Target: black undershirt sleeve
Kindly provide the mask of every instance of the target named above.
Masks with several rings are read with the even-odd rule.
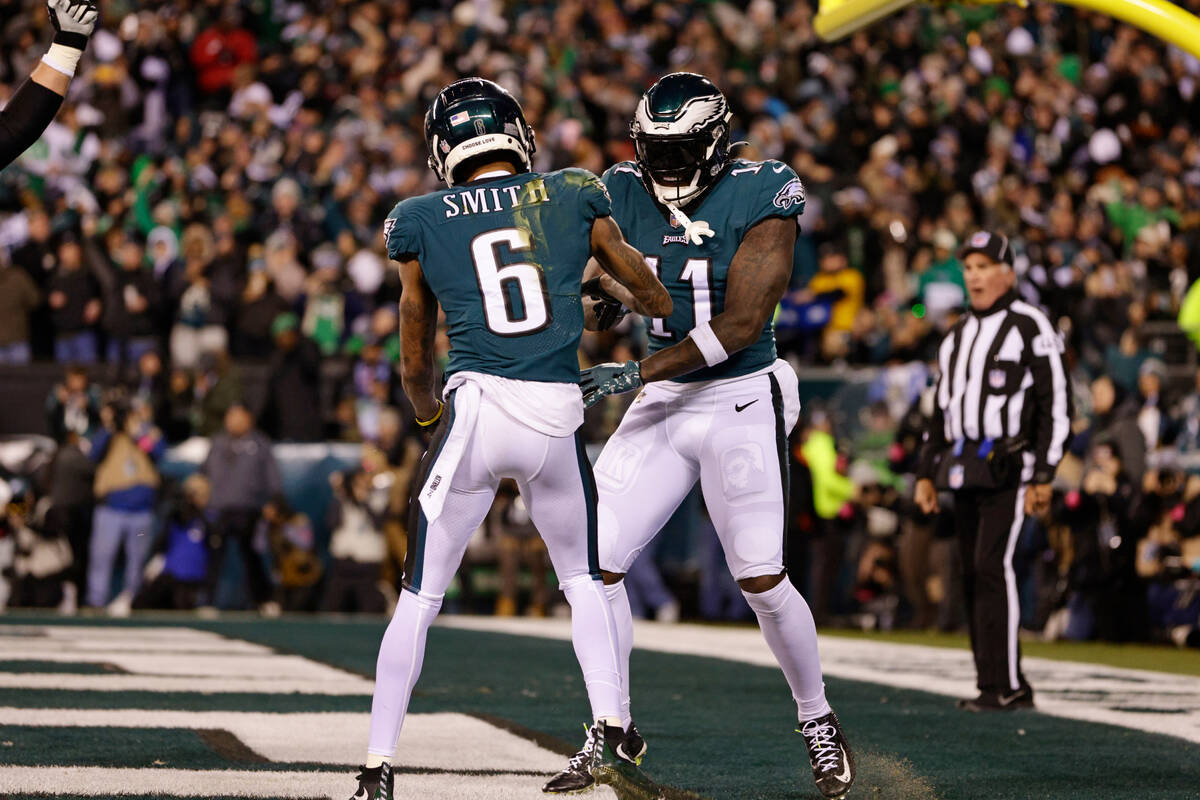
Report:
[[[0,169],[6,167],[38,139],[57,113],[64,97],[31,79],[26,80],[14,94],[4,109],[0,111]]]

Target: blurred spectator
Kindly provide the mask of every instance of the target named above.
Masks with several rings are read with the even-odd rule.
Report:
[[[196,83],[201,92],[216,95],[227,100],[236,69],[243,64],[253,64],[257,59],[257,48],[253,34],[240,26],[240,11],[234,6],[225,6],[220,12],[216,22],[203,30],[197,35],[191,48],[191,60],[196,72]]]
[[[283,495],[279,493],[264,506],[259,526],[264,530],[274,564],[277,581],[276,601],[264,610],[269,615],[275,613],[276,606],[284,611],[314,611],[317,607],[318,596],[317,591],[323,570],[322,563],[315,551],[315,537],[312,524],[307,515],[294,510]]]
[[[189,371],[181,369],[172,369],[166,383],[164,404],[159,421],[167,441],[173,444],[184,441],[192,435],[194,421],[193,416],[195,401],[195,391],[192,380],[192,375]]]
[[[1091,386],[1092,402],[1092,416],[1088,434],[1079,438],[1077,442],[1081,446],[1093,439],[1107,441],[1111,443],[1127,474],[1134,477],[1145,473],[1147,443],[1138,423],[1138,411],[1134,401],[1120,401],[1118,391],[1111,378],[1103,375],[1094,380]]]
[[[253,417],[245,406],[236,403],[225,413],[224,430],[212,437],[210,449],[200,471],[211,483],[210,506],[215,516],[212,532],[213,551],[209,580],[209,598],[212,602],[224,563],[226,547],[232,542],[238,547],[254,605],[266,613],[278,612],[278,605],[270,599],[271,591],[269,578],[253,542],[258,520],[268,501],[281,493],[280,473],[268,438],[253,428]]]
[[[48,293],[47,280],[51,275],[54,267],[52,254],[55,244],[50,216],[41,208],[33,208],[26,214],[27,226],[25,242],[11,249],[11,261],[13,266],[20,267],[32,280],[42,294]],[[50,318],[50,309],[44,305],[32,313],[31,320],[31,333],[33,357],[38,360],[54,356],[53,345],[56,325]]]
[[[60,610],[67,614],[75,613],[79,600],[86,595],[90,538],[93,525],[94,494],[93,489],[95,466],[84,451],[86,440],[83,433],[67,429],[63,435],[52,459],[47,466],[41,481],[43,493],[50,506],[44,511],[44,527],[46,531],[67,541],[72,554],[72,562],[68,573]]]
[[[1155,451],[1163,441],[1169,425],[1169,417],[1167,413],[1164,392],[1164,385],[1166,378],[1166,371],[1164,363],[1157,359],[1149,359],[1142,364],[1138,374],[1138,393],[1141,406],[1137,418],[1137,423],[1146,444],[1146,448],[1151,452]]]
[[[160,432],[154,426],[146,407],[132,408],[127,402],[117,401],[105,405],[101,412],[103,427],[93,439],[90,456],[96,467],[94,491],[96,500],[89,557],[87,599],[89,607],[102,607],[108,605],[114,565],[119,551],[124,550],[125,560],[123,589],[107,608],[112,616],[127,616],[142,579],[142,571],[153,540],[153,514],[161,481],[157,465],[165,451],[165,443]]]
[[[109,276],[104,309],[104,327],[108,337],[107,360],[112,363],[134,364],[144,352],[157,346],[154,319],[157,305],[161,300],[159,288],[152,272],[142,268],[143,247],[131,237],[125,237],[116,253],[119,268]]]
[[[25,364],[32,359],[30,336],[30,316],[41,301],[41,296],[36,286],[25,271],[9,263],[6,256],[0,256],[0,364]]]
[[[209,273],[215,250],[214,240],[208,231],[198,226],[190,226],[184,235],[184,261],[179,273],[173,280],[172,292],[176,309],[170,335],[170,347],[172,362],[179,367],[194,368],[204,353],[221,352],[228,350],[227,314],[226,310],[232,298],[217,296]]]
[[[271,328],[277,348],[271,359],[266,401],[260,417],[260,426],[273,440],[307,442],[321,440],[323,433],[319,393],[320,369],[320,356],[313,342],[299,335],[297,316],[289,312],[277,316]]]
[[[98,357],[98,347],[94,325],[101,319],[102,307],[98,283],[85,267],[82,246],[72,238],[66,238],[59,244],[57,264],[49,280],[47,302],[50,309],[54,332],[54,358],[60,362],[95,363]]]
[[[830,420],[824,412],[815,412],[803,434],[802,456],[811,474],[815,515],[813,533],[810,545],[810,569],[809,588],[813,613],[819,624],[827,618],[830,612],[830,600],[834,595],[845,549],[846,525],[853,512],[849,505],[857,490],[853,483],[845,473],[845,460],[837,451]]]
[[[233,353],[241,358],[267,359],[274,350],[274,338],[271,333],[275,320],[289,310],[290,304],[276,292],[271,278],[264,268],[251,271],[242,294],[234,322]]]
[[[849,353],[850,334],[863,303],[864,283],[862,274],[850,266],[844,252],[831,243],[825,243],[818,249],[819,261],[819,272],[809,281],[808,291],[816,297],[823,298],[832,303],[831,313],[824,331],[822,351],[826,358],[845,358]]]
[[[240,375],[226,352],[206,353],[201,356],[192,383],[195,399],[192,431],[195,435],[212,436],[220,432],[225,424],[229,410],[242,401],[242,391]]]
[[[163,371],[163,363],[158,351],[152,349],[142,353],[127,378],[126,383],[127,393],[133,403],[146,407],[157,425],[166,417],[167,396],[167,379]]]
[[[10,600],[13,605],[36,607],[52,607],[69,599],[67,595],[73,585],[67,578],[72,562],[72,551],[66,538],[57,529],[47,529],[32,514],[33,492],[26,489],[0,506],[0,526],[13,540],[15,547],[12,567],[13,581]]]
[[[325,611],[383,613],[386,607],[385,595],[380,590],[382,564],[387,554],[388,544],[383,531],[384,516],[387,509],[387,495],[372,503],[372,475],[362,470],[345,475],[337,472],[330,476],[334,499],[329,510],[329,527],[333,531],[330,547],[331,563],[321,608]]]
[[[186,479],[167,513],[151,559],[147,564],[145,574],[146,583],[138,593],[133,602],[134,609],[162,609],[191,610],[198,606],[209,573],[210,543],[210,521],[206,510],[210,493],[209,481],[201,474],[193,474]]]
[[[71,432],[86,440],[94,433],[101,421],[100,392],[98,387],[91,384],[86,369],[79,365],[72,364],[66,368],[63,382],[55,386],[46,400],[47,427],[56,441],[63,442]]]
[[[936,324],[941,323],[950,312],[965,305],[966,292],[961,263],[955,254],[956,238],[952,232],[942,228],[933,235],[933,251],[931,257],[922,253],[913,264],[917,275],[917,297],[924,305],[927,318]]]

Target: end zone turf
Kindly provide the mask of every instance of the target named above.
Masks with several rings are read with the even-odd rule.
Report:
[[[38,617],[0,618],[0,675],[19,685],[25,670],[51,663],[60,687],[0,689],[0,797],[63,796],[345,797],[365,739],[370,680],[383,621],[299,618],[268,621],[246,618],[200,623],[186,617],[158,617],[118,624]],[[858,754],[859,780],[850,796],[883,800],[1074,798],[1193,798],[1200,781],[1200,747],[1181,739],[1038,713],[978,717],[957,712],[945,694],[961,680],[953,664],[962,652],[919,648],[859,642],[841,654],[824,638],[831,665],[828,690]],[[586,712],[584,688],[561,624],[448,618],[432,629],[424,674],[414,696],[412,721],[401,741],[403,797],[539,798],[541,781],[580,743]],[[786,685],[776,668],[760,666],[759,637],[753,629],[649,626],[638,629],[638,644],[673,652],[634,652],[634,712],[651,745],[645,767],[671,800],[792,800],[816,798]],[[105,678],[96,665],[121,663],[113,678],[139,677],[133,642],[157,658],[148,668],[177,663],[166,656],[205,655],[196,647],[223,648],[226,660],[266,658],[279,666],[276,691],[264,680],[252,691],[231,690],[223,681],[246,678],[228,667],[191,675],[175,668],[170,677],[191,681],[191,690],[79,689],[78,680]],[[1181,710],[1200,710],[1200,679],[1145,675],[1125,685],[1149,698],[1148,679],[1160,680],[1159,692]],[[477,746],[473,729],[498,742],[512,736],[516,750],[497,759]],[[419,726],[440,720],[446,724],[442,761],[413,739],[443,735]],[[1116,694],[1078,692],[1071,703],[1104,708]],[[1114,684],[1119,670],[1084,667],[1086,679]],[[837,678],[845,664],[867,671],[869,681]],[[639,798],[630,787],[617,786],[592,797]],[[917,673],[928,692],[889,685]],[[322,674],[330,692],[294,684]],[[47,658],[47,641],[59,642],[59,656]],[[66,649],[72,640],[83,657],[74,662]],[[1177,723],[1183,716],[1160,711],[1155,717]],[[129,637],[119,653],[111,653],[114,638]],[[91,784],[65,787],[64,775]],[[109,769],[127,777],[117,786]]]

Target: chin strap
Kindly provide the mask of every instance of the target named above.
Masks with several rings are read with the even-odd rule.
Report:
[[[693,221],[675,204],[668,202],[666,207],[684,227],[684,235],[692,244],[699,245],[703,244],[703,237],[715,237],[715,231],[709,227],[708,223],[702,220]]]

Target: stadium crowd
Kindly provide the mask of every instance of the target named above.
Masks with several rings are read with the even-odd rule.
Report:
[[[38,541],[58,553],[25,580],[29,602],[49,603],[65,569],[90,605],[110,603],[108,579],[123,536],[127,565],[121,603],[206,604],[228,541],[239,543],[252,600],[264,608],[380,607],[385,598],[360,589],[394,585],[403,543],[406,476],[419,450],[395,373],[397,277],[382,252],[381,222],[395,200],[437,188],[425,161],[420,122],[432,93],[461,74],[486,74],[514,90],[538,136],[537,169],[604,168],[633,156],[627,125],[639,94],[663,71],[685,69],[709,75],[729,96],[747,157],[789,162],[808,188],[791,289],[776,318],[781,353],[798,364],[883,366],[860,403],[814,402],[795,440],[791,568],[819,618],[872,625],[956,626],[953,554],[944,530],[913,511],[906,494],[931,349],[965,304],[958,245],[976,226],[1005,232],[1014,240],[1022,294],[1050,309],[1066,339],[1081,420],[1053,514],[1028,524],[1018,559],[1028,580],[1026,624],[1060,636],[1140,638],[1196,629],[1200,610],[1200,480],[1185,469],[1200,448],[1200,383],[1181,371],[1196,355],[1175,324],[1200,341],[1200,61],[1108,18],[1059,6],[914,8],[832,46],[814,36],[809,2],[392,2],[179,1],[152,8],[105,0],[101,22],[56,124],[0,178],[0,363],[53,359],[75,364],[47,401],[48,427],[61,446],[39,491],[10,506],[6,525],[27,563]],[[268,442],[334,440],[368,442],[363,469],[335,480],[332,555],[316,551],[311,523],[290,510],[270,462]],[[0,102],[26,74],[49,36],[36,0],[1,0]],[[164,444],[213,436],[213,459],[265,458],[252,483],[221,487],[229,471],[207,467],[182,487],[167,486],[155,467]],[[500,611],[515,611],[517,560],[545,570],[516,497],[498,503],[495,556],[506,565]],[[644,351],[645,329],[633,319],[614,332],[584,338],[583,361],[622,360]],[[126,535],[153,511],[166,564],[139,588],[149,543]],[[247,409],[238,370],[252,361],[268,364],[266,399]],[[603,442],[628,399],[613,398],[588,413],[588,440]],[[101,485],[106,459],[132,458],[140,482]],[[693,585],[694,559],[666,576],[678,595]],[[341,364],[347,377],[327,399],[320,382],[328,364]],[[655,606],[676,614],[680,605],[649,575]],[[543,612],[549,601],[539,589],[530,604]]]

